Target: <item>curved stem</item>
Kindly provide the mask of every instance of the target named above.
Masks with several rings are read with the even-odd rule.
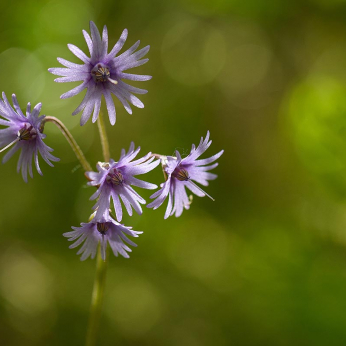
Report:
[[[86,339],[86,346],[92,346],[96,345],[97,334],[99,327],[99,325],[101,314],[106,278],[107,262],[102,260],[101,251],[101,247],[99,244],[97,256],[96,275],[94,283],[91,303],[91,307],[88,327]],[[107,246],[106,255],[106,259],[108,256],[108,248]]]
[[[108,141],[106,130],[102,112],[100,112],[98,117],[97,122],[98,127],[101,141],[102,149],[105,162],[109,162],[110,158],[109,144]]]
[[[106,280],[107,267],[108,253],[108,247],[106,247],[106,252],[105,261],[102,260],[101,247],[99,244],[97,256],[96,273],[93,289],[91,304],[91,308],[90,312],[88,329],[86,339],[86,346],[95,346],[98,332],[101,315],[104,292]],[[107,136],[103,119],[102,113],[100,112],[97,122],[99,130],[103,154],[105,162],[109,162],[110,158],[109,147]]]
[[[70,145],[75,154],[76,154],[77,158],[85,171],[91,171],[92,169],[89,163],[86,159],[82,151],[70,132],[69,131],[66,127],[60,120],[55,117],[51,116],[46,116],[42,122],[42,127],[44,127],[45,123],[50,122],[54,123],[61,131]]]

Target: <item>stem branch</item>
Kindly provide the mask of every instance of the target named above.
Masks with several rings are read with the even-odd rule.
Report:
[[[89,163],[86,159],[82,151],[70,132],[69,131],[66,127],[60,120],[55,117],[51,116],[46,116],[42,122],[43,127],[47,122],[51,122],[55,124],[61,131],[70,145],[75,154],[76,154],[77,158],[85,171],[92,171],[92,169]]]
[[[98,117],[97,122],[98,127],[101,141],[102,149],[105,162],[109,162],[110,158],[109,144],[108,141],[106,130],[102,112],[100,112]]]
[[[167,156],[154,153],[151,153],[153,154],[149,157],[154,157],[158,159],[160,159],[161,163],[162,170],[164,177],[165,181],[167,181],[168,177],[166,172],[165,169],[165,168],[167,164]]]

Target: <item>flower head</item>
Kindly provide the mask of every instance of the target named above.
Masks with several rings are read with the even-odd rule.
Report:
[[[81,223],[81,227],[72,227],[73,231],[62,234],[70,241],[77,240],[68,248],[74,248],[78,246],[83,242],[85,242],[76,255],[82,254],[81,259],[82,261],[88,258],[90,255],[93,260],[96,254],[99,241],[101,244],[101,251],[102,259],[105,260],[107,243],[108,242],[115,256],[121,255],[126,258],[130,258],[127,252],[133,251],[124,243],[124,241],[130,245],[137,246],[135,243],[128,239],[126,235],[134,237],[138,237],[142,232],[133,231],[131,227],[127,227],[117,222],[111,218],[107,211],[98,221],[94,220],[88,223]]]
[[[49,153],[54,151],[42,141],[47,136],[41,132],[41,123],[45,116],[38,116],[41,109],[41,103],[37,104],[31,112],[31,104],[28,103],[25,116],[19,105],[15,94],[12,95],[14,110],[6,97],[5,93],[2,93],[3,100],[0,99],[0,116],[5,119],[0,119],[0,125],[8,127],[0,130],[0,152],[12,147],[3,158],[2,162],[5,163],[12,157],[14,153],[21,149],[21,151],[17,167],[17,171],[21,170],[24,181],[27,182],[27,172],[33,178],[32,163],[33,157],[38,174],[42,175],[38,160],[38,153],[40,153],[43,159],[51,166],[54,165],[49,161],[59,161],[59,159]]]
[[[89,185],[98,187],[97,191],[90,199],[94,199],[99,198],[94,207],[97,211],[94,219],[98,220],[109,208],[111,196],[112,197],[117,220],[120,222],[122,218],[122,207],[119,199],[121,199],[129,215],[132,216],[132,206],[139,215],[143,212],[140,204],[146,203],[144,199],[130,186],[132,185],[147,189],[154,189],[158,186],[138,179],[133,176],[146,173],[150,171],[160,164],[160,160],[153,161],[155,158],[150,153],[139,159],[132,161],[140,151],[140,146],[136,150],[133,141],[127,154],[123,148],[118,163],[111,159],[109,163],[103,163],[99,162],[97,165],[98,172],[87,172],[86,175],[90,180]]]
[[[111,124],[114,125],[116,120],[116,112],[112,96],[113,93],[121,102],[128,113],[132,114],[131,108],[128,102],[139,108],[143,108],[144,104],[133,94],[146,94],[146,90],[137,88],[129,85],[122,81],[122,79],[137,81],[145,81],[151,79],[151,76],[124,73],[125,70],[142,65],[148,61],[148,59],[139,60],[145,56],[151,46],[147,46],[135,52],[141,41],[137,41],[133,46],[123,53],[118,56],[116,56],[123,46],[127,38],[128,33],[126,28],[122,33],[120,38],[111,51],[108,54],[108,36],[107,27],[103,26],[102,39],[95,24],[91,20],[90,25],[91,36],[83,29],[83,34],[89,50],[90,57],[73,44],[67,44],[70,51],[82,61],[82,65],[73,63],[61,58],[57,58],[59,62],[67,68],[50,68],[49,72],[63,77],[55,79],[56,82],[68,82],[83,81],[80,85],[62,95],[61,98],[68,98],[76,95],[86,88],[87,92],[82,102],[72,114],[77,114],[83,110],[80,124],[84,125],[93,113],[92,121],[96,122],[100,110],[102,94],[104,96]]]
[[[167,180],[161,185],[161,189],[155,193],[149,198],[157,198],[146,207],[157,209],[164,201],[168,195],[169,199],[165,215],[165,219],[174,214],[178,218],[182,213],[184,208],[189,210],[190,202],[186,192],[185,187],[192,191],[196,195],[200,197],[207,196],[212,199],[209,195],[198,186],[195,182],[205,186],[208,186],[208,180],[213,180],[217,178],[216,174],[207,172],[216,167],[218,163],[206,166],[216,160],[223,154],[223,150],[209,158],[197,160],[208,148],[213,142],[208,140],[210,135],[208,130],[205,140],[202,138],[197,149],[193,144],[190,154],[186,157],[182,159],[180,153],[176,150],[176,157],[169,156],[162,158],[164,170],[167,175]]]

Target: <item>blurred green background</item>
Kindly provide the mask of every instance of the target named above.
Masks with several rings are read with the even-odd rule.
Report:
[[[116,99],[117,121],[113,128],[107,122],[112,156],[116,161],[123,147],[127,148],[132,140],[142,147],[143,155],[149,151],[171,155],[176,148],[185,153],[210,129],[213,142],[205,157],[226,149],[215,172],[220,176],[206,189],[217,201],[195,197],[191,209],[178,218],[163,219],[166,204],[155,211],[146,209],[142,216],[125,217],[124,223],[144,232],[139,238],[130,259],[110,257],[99,345],[201,346],[256,345],[346,345],[346,0],[270,0],[90,1],[26,1],[0,2],[0,89],[9,95],[16,93],[21,104],[43,102],[42,114],[58,116],[73,133],[93,166],[102,158],[96,125],[89,122],[83,127],[79,127],[80,116],[70,116],[84,95],[61,101],[60,95],[79,83],[57,84],[46,69],[59,66],[56,57],[78,62],[65,45],[70,42],[87,51],[81,30],[89,28],[89,20],[94,20],[98,27],[108,26],[111,46],[116,42],[125,27],[130,31],[125,50],[140,38],[142,47],[150,43],[149,62],[132,72],[153,75],[152,81],[132,84],[150,90],[140,97],[146,107],[128,115]],[[61,160],[53,169],[42,163],[43,177],[37,175],[26,184],[15,171],[18,155],[1,167],[0,176],[0,344],[8,346],[27,345],[84,345],[95,266],[93,259],[81,263],[62,233],[88,219],[92,205],[89,199],[94,190],[87,186],[82,170],[61,134],[51,124],[46,126],[47,142]],[[162,173],[158,169],[145,176],[147,181],[162,182]],[[152,192],[137,189],[148,200]]]

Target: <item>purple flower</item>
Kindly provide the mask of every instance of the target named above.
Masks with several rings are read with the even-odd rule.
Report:
[[[132,251],[128,246],[124,244],[124,241],[129,244],[136,247],[137,245],[129,239],[128,239],[126,235],[134,237],[138,237],[142,232],[133,231],[131,227],[127,227],[117,222],[111,218],[107,211],[97,222],[94,218],[90,223],[81,223],[81,227],[72,227],[73,231],[62,234],[70,241],[77,240],[68,248],[74,248],[78,246],[83,242],[84,243],[77,253],[77,255],[82,254],[81,259],[82,261],[86,260],[90,255],[93,260],[96,254],[99,241],[101,244],[101,251],[102,259],[105,260],[107,243],[108,242],[115,256],[119,253],[125,258],[129,258],[128,252]]]
[[[21,149],[21,151],[17,167],[17,171],[21,170],[24,181],[27,182],[27,172],[33,178],[32,163],[33,156],[37,172],[42,175],[38,160],[38,153],[40,153],[43,159],[51,166],[54,165],[49,161],[59,161],[59,159],[49,153],[54,150],[47,146],[42,140],[47,136],[40,132],[40,125],[45,116],[38,116],[41,109],[41,103],[37,104],[31,112],[31,104],[28,103],[25,116],[20,108],[15,94],[11,95],[14,107],[13,109],[6,97],[5,93],[2,93],[3,100],[0,99],[0,115],[5,119],[0,119],[0,125],[8,127],[0,130],[0,147],[4,147],[0,151],[1,152],[13,146],[3,158],[2,162],[5,163],[12,157],[14,153]]]
[[[137,88],[124,83],[122,79],[137,81],[145,81],[151,79],[151,76],[124,73],[125,70],[142,65],[148,61],[148,59],[139,60],[146,55],[149,50],[150,46],[147,46],[135,52],[141,41],[137,41],[133,46],[116,58],[116,54],[122,49],[128,34],[126,28],[122,33],[120,38],[111,51],[108,54],[108,35],[106,26],[103,27],[102,39],[96,26],[91,20],[90,25],[91,36],[83,29],[83,34],[85,39],[90,53],[90,58],[76,46],[68,43],[68,47],[73,54],[83,61],[82,65],[76,64],[58,57],[58,61],[67,68],[50,68],[49,72],[63,77],[55,79],[56,82],[70,82],[83,81],[80,85],[62,95],[61,98],[68,98],[76,95],[86,88],[87,92],[82,102],[72,114],[75,115],[83,110],[80,124],[84,125],[93,113],[92,121],[95,122],[98,117],[100,109],[102,95],[104,95],[111,125],[114,125],[116,120],[116,112],[112,96],[113,93],[121,102],[128,113],[132,114],[131,108],[128,102],[139,108],[143,108],[144,104],[133,94],[146,94],[147,90]]]
[[[123,148],[118,163],[111,159],[109,163],[103,163],[99,162],[97,165],[98,173],[94,172],[87,172],[86,175],[90,180],[89,185],[98,187],[98,190],[91,196],[91,200],[99,198],[94,207],[97,211],[95,217],[96,221],[109,209],[110,203],[110,198],[112,197],[117,220],[120,222],[122,218],[122,207],[120,201],[120,197],[129,215],[132,216],[132,206],[138,214],[142,214],[142,209],[140,203],[143,204],[147,202],[130,186],[132,185],[147,189],[154,189],[158,186],[138,179],[133,176],[147,173],[159,165],[160,160],[152,161],[156,158],[149,153],[145,156],[139,159],[132,161],[140,151],[140,146],[135,151],[135,146],[132,141],[129,150],[126,154]]]
[[[149,198],[157,198],[146,207],[156,209],[163,203],[167,196],[169,197],[168,203],[164,218],[167,218],[175,213],[175,217],[179,217],[182,213],[184,208],[189,209],[191,203],[187,195],[185,188],[186,187],[199,197],[207,196],[213,200],[215,200],[194,183],[196,182],[207,187],[209,180],[217,179],[217,175],[207,172],[218,166],[218,162],[209,166],[205,166],[213,162],[223,154],[223,150],[207,159],[197,160],[208,148],[213,141],[209,141],[209,130],[204,141],[202,137],[197,150],[193,144],[190,154],[186,157],[182,159],[179,152],[176,150],[176,157],[169,156],[162,158],[164,170],[167,175],[167,181],[161,184],[161,188]]]

